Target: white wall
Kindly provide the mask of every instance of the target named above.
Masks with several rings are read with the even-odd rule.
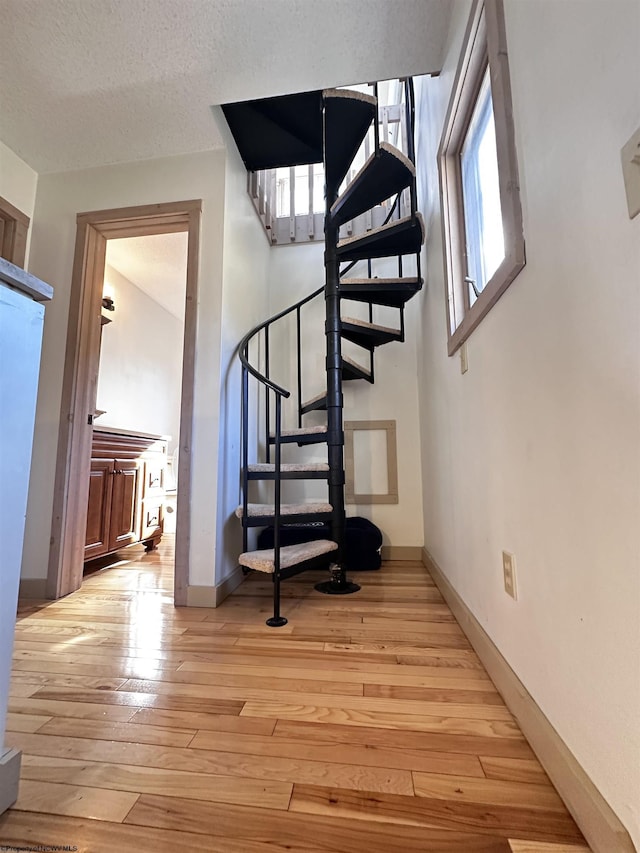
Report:
[[[237,353],[238,344],[245,334],[268,316],[268,271],[270,260],[270,248],[261,224],[247,192],[247,173],[220,108],[213,108],[214,118],[226,147],[224,199],[223,284],[221,310],[220,353],[220,412],[218,492],[218,536],[216,554],[216,582],[220,582],[235,570],[242,547],[242,526],[234,513],[240,502],[241,430],[241,368]],[[250,416],[252,424],[251,433],[255,441],[254,423],[258,410],[253,406]]]
[[[38,176],[36,172],[29,166],[8,147],[0,141],[0,195],[32,220],[34,209]],[[27,240],[27,249],[25,259],[25,267],[29,257],[31,227]]]
[[[200,255],[193,429],[190,552],[192,584],[213,585],[216,530],[217,439],[219,415],[219,377],[222,271],[222,245],[224,186],[224,151],[213,150],[197,154],[40,176],[35,209],[30,262],[30,270],[55,286],[55,297],[46,316],[43,352],[43,366],[39,393],[22,576],[26,578],[44,578],[47,571],[54,477],[72,267],[77,212],[198,198],[203,200],[202,230]]]
[[[179,437],[184,324],[143,291],[112,267],[106,266],[105,281],[114,300],[115,311],[105,313],[113,322],[102,326],[102,340],[97,392],[97,408],[106,411],[97,422],[100,427],[109,426],[166,435],[170,435],[169,454],[173,451]],[[177,282],[176,286],[185,289],[185,282]]]
[[[378,349],[375,356],[375,384],[360,381],[344,382],[344,420],[397,420],[399,500],[398,505],[347,505],[347,514],[370,518],[383,532],[385,545],[422,546],[422,501],[419,458],[420,454],[416,357],[419,296],[406,306],[406,343],[393,342]],[[324,280],[323,243],[274,247],[270,269],[270,314],[275,314],[322,286]],[[324,300],[321,296],[302,309],[303,375],[303,400],[311,399],[326,388],[325,362]],[[275,325],[271,338],[274,363],[274,378],[293,392],[286,420],[287,427],[296,427],[296,341],[295,320],[293,314],[290,319],[281,321],[284,328],[280,338]],[[292,500],[327,499],[326,485],[321,481],[293,481],[286,484],[286,494]],[[288,449],[287,460],[326,461],[326,446],[313,445],[307,449]],[[399,321],[397,311],[375,306],[374,322],[397,328]],[[343,353],[368,369],[369,357],[366,350],[344,341]],[[368,307],[352,302],[343,302],[342,315],[368,319]],[[309,426],[326,422],[326,412],[306,414],[303,423]],[[396,267],[388,268],[390,262],[378,262],[374,275],[397,275]],[[355,276],[367,274],[356,267],[351,274]]]
[[[469,7],[466,1],[457,3],[444,72],[422,89],[419,105],[422,126],[419,147],[423,198],[433,203],[426,254],[429,282],[423,309],[419,364],[425,543],[434,558],[640,846],[640,637],[638,607],[640,600],[640,291],[638,287],[640,219],[628,220],[619,151],[640,120],[638,37],[640,13],[636,0],[506,3],[506,19],[527,255],[526,267],[468,341],[469,373],[461,375],[458,357],[447,358],[444,281],[435,156]],[[501,550],[515,553],[519,596],[516,603],[502,589]]]

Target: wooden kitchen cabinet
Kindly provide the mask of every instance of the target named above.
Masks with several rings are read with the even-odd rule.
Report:
[[[85,545],[85,561],[108,554],[128,545],[141,541],[149,551],[156,547],[162,536],[165,492],[164,488],[167,457],[167,437],[94,426]]]

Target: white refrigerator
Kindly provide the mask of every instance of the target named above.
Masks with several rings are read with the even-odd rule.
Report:
[[[6,747],[5,736],[11,662],[21,564],[31,460],[44,316],[44,302],[52,296],[52,290],[47,284],[0,258],[0,814],[16,800],[20,761],[20,754]]]

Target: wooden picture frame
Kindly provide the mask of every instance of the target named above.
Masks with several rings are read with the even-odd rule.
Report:
[[[399,504],[398,487],[396,420],[373,420],[371,421],[345,421],[344,425],[345,447],[345,500],[347,504]],[[356,431],[384,431],[386,435],[387,481],[387,493],[357,493],[355,489],[355,458],[354,435]]]

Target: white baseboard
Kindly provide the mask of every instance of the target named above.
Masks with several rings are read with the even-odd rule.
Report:
[[[46,591],[47,580],[43,578],[44,579],[20,579],[19,588],[19,598],[44,600],[47,598]]]
[[[4,813],[8,808],[16,802],[18,795],[21,760],[21,752],[14,749],[7,749],[4,753],[0,755],[0,814]]]
[[[201,607],[214,608],[218,606],[244,581],[245,577],[242,571],[241,567],[237,567],[232,573],[219,584],[214,587],[210,586],[187,586],[187,606],[194,607]]]
[[[199,586],[189,585],[186,590],[186,605],[189,607],[203,607],[214,608],[216,605],[216,589],[212,586]]]
[[[242,568],[238,566],[234,571],[215,588],[215,607],[219,606],[240,584],[244,582],[245,578]]]
[[[381,555],[383,560],[392,561],[422,561],[422,546],[411,546],[383,545],[381,549]]]
[[[425,548],[422,554],[423,562],[487,671],[541,763],[591,847],[594,853],[636,853],[636,849],[625,827],[593,783],[480,624]]]

